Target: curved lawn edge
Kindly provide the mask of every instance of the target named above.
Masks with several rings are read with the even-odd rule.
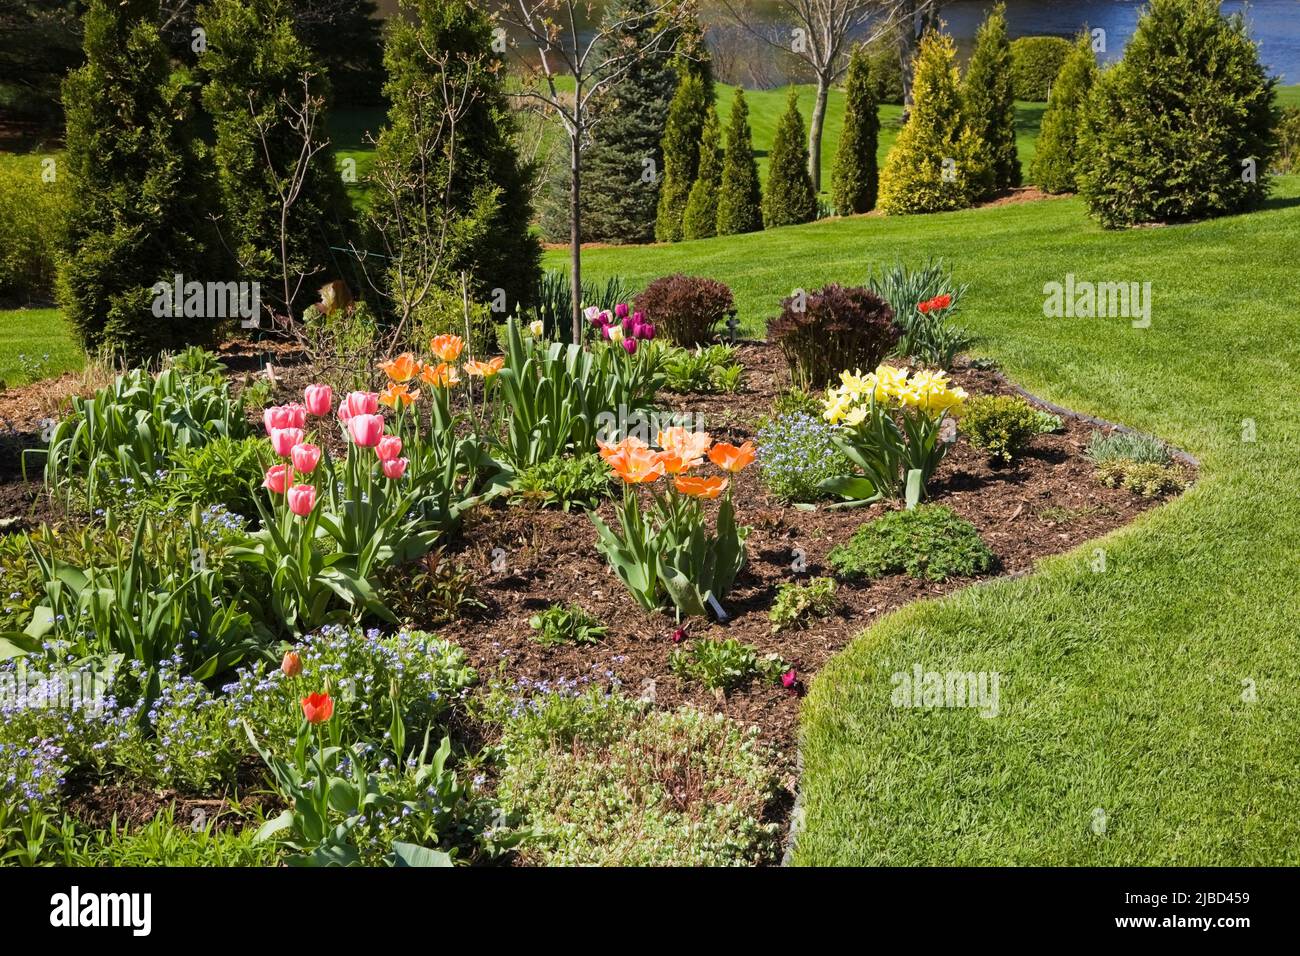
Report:
[[[1142,512],[1131,521],[1097,538],[1083,542],[1069,552],[1042,559],[1032,569],[1020,570],[973,581],[957,592],[937,598],[926,598],[914,601],[884,616],[856,637],[850,645],[835,655],[814,679],[813,688],[817,687],[817,678],[871,632],[880,628],[893,617],[904,613],[919,605],[954,599],[969,590],[1036,575],[1045,562],[1066,558],[1096,548],[1097,544],[1132,527],[1150,512]],[[1172,458],[1199,470],[1199,459],[1159,438],[1125,425],[1063,407],[1033,394],[1020,386],[998,370],[994,375],[1004,385],[1032,404],[1058,416],[1086,422],[1102,429],[1155,438],[1165,444]],[[799,746],[796,753],[797,778],[789,822],[783,844],[782,866],[796,865],[799,839],[805,823],[803,746]],[[805,713],[812,700],[812,694],[805,703]],[[1163,507],[1176,499],[1172,498],[1156,507]]]

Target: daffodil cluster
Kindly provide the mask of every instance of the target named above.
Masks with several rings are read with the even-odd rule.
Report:
[[[874,405],[885,408],[895,408],[920,412],[933,420],[960,406],[968,396],[960,387],[950,384],[947,374],[941,371],[917,370],[913,371],[881,364],[874,372],[864,374],[858,370],[841,372],[841,385],[828,390],[824,405],[823,418],[832,424],[856,427],[866,420]]]

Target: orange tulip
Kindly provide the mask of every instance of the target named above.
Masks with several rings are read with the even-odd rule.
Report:
[[[334,708],[334,702],[328,694],[316,692],[302,698],[301,704],[304,715],[310,724],[316,725],[324,723],[331,718]]]
[[[656,459],[664,465],[665,474],[676,475],[686,472],[695,464],[699,463],[698,459],[693,462],[686,460],[679,451],[662,451],[657,453]]]
[[[379,367],[391,381],[398,383],[408,382],[417,375],[421,368],[421,364],[412,353],[406,352],[393,359],[380,363]]]
[[[460,383],[459,369],[455,366],[443,362],[436,366],[425,366],[420,376],[421,381],[429,385],[441,388],[451,387]]]
[[[695,477],[682,475],[677,477],[674,482],[676,489],[681,493],[700,498],[713,499],[718,497],[728,486],[728,480],[721,477]]]
[[[469,375],[481,377],[488,379],[497,374],[504,367],[504,357],[497,356],[485,362],[474,359],[468,360],[465,364],[464,369]]]
[[[615,444],[608,444],[596,439],[600,456],[607,461],[620,452],[629,449],[647,450],[649,446],[639,438],[630,435]]]
[[[389,408],[406,407],[419,398],[419,390],[411,391],[407,385],[395,382],[380,393],[379,402]]]
[[[751,441],[747,441],[739,447],[721,441],[708,451],[708,457],[716,466],[725,471],[735,473],[740,472],[754,461],[756,456],[755,447]]]
[[[647,448],[638,448],[629,445],[618,451],[606,459],[616,474],[625,482],[629,484],[649,483],[655,481],[665,473],[664,464],[658,460],[658,455]]]
[[[464,347],[464,340],[459,336],[447,334],[442,334],[435,337],[431,342],[431,350],[443,363],[453,363],[457,361]]]
[[[664,451],[676,454],[688,468],[699,464],[708,450],[712,440],[708,433],[690,431],[679,425],[659,432],[658,443]]]

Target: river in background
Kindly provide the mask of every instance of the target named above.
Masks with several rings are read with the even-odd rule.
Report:
[[[1106,30],[1107,50],[1103,59],[1112,60],[1120,56],[1135,28],[1142,3],[1131,0],[1006,0],[1010,36],[1043,35],[1073,36],[1083,25]],[[1226,12],[1244,11],[1252,35],[1260,45],[1262,62],[1286,83],[1300,83],[1300,0],[1225,0],[1223,7]],[[953,0],[943,5],[943,18],[962,52],[968,52],[985,10],[992,5],[988,0]],[[777,23],[778,6],[763,0],[753,0],[749,5],[758,23]],[[710,24],[726,22],[723,18],[708,9],[708,0],[704,0],[704,23]],[[381,12],[387,15],[396,10],[398,0],[378,0]],[[602,4],[597,0],[592,9],[599,10]]]

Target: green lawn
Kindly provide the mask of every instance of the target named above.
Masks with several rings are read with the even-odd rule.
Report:
[[[961,316],[983,337],[976,351],[996,357],[1016,380],[1052,401],[1158,434],[1202,458],[1202,479],[1188,494],[1079,552],[1045,562],[1033,577],[994,583],[904,609],[868,630],[814,679],[803,716],[804,795],[808,819],[796,855],[803,864],[1248,864],[1300,862],[1300,654],[1295,621],[1300,455],[1293,397],[1300,382],[1300,341],[1294,333],[1300,278],[1285,254],[1300,233],[1300,177],[1284,177],[1266,211],[1182,227],[1104,233],[1074,199],[911,218],[856,218],[677,246],[592,250],[583,258],[591,278],[617,273],[635,281],[681,269],[730,283],[751,331],[795,287],[862,280],[872,263],[944,255],[971,289]],[[964,710],[904,710],[890,707],[891,675],[919,663],[926,669],[1000,673],[1001,713],[992,720]],[[1042,316],[1043,284],[1071,274],[1097,280],[1152,282],[1152,327],[1138,330],[1124,319],[1049,319]],[[1105,570],[1096,574],[1094,547],[1104,550]],[[1242,441],[1246,420],[1254,421],[1255,441]]]
[[[78,369],[84,364],[84,353],[76,344],[59,311],[52,309],[0,310],[0,387],[23,385],[36,379],[56,376],[66,371]]]

